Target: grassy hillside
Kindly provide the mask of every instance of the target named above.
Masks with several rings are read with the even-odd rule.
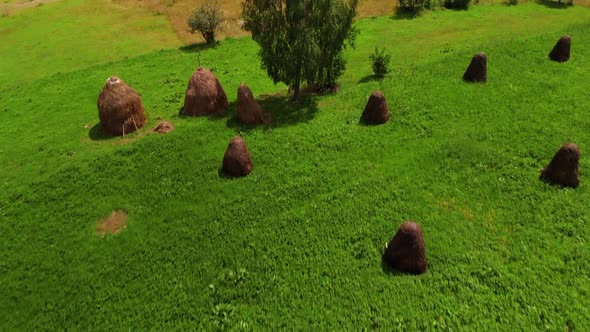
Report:
[[[4,239],[0,252],[0,329],[201,329],[228,328],[238,330],[282,329],[485,330],[589,330],[590,314],[589,196],[586,174],[590,124],[585,113],[589,107],[590,11],[580,7],[557,10],[538,5],[515,6],[479,6],[464,12],[440,11],[412,20],[381,17],[359,21],[358,47],[347,54],[349,64],[337,95],[308,97],[297,107],[285,102],[283,86],[274,86],[259,68],[256,45],[249,38],[224,40],[218,47],[201,51],[171,49],[34,81],[0,85],[0,122],[9,123],[0,146],[0,232]],[[98,93],[108,75],[119,75],[141,93],[151,122],[139,134],[107,139],[96,134]],[[199,63],[214,69],[232,102],[231,112],[219,118],[178,118],[187,79]],[[426,238],[430,272],[419,277],[397,274],[381,262],[382,248],[406,218],[421,222]],[[538,181],[538,174],[562,143],[576,141],[581,149],[582,186],[575,190],[554,188]],[[240,82],[246,82],[276,119],[271,128],[240,127],[234,118],[236,89]],[[217,174],[229,139],[239,132],[249,145],[255,164],[252,175],[234,181]],[[376,89],[384,91],[394,116],[391,123],[374,128],[357,124],[369,94]],[[460,79],[473,53],[484,50],[489,56],[488,85],[468,85]],[[374,45],[384,46],[393,53],[394,70],[384,81],[372,81],[368,56]],[[94,234],[97,221],[119,208],[129,212],[129,226],[119,234],[102,238]],[[572,35],[572,59],[563,65],[547,60],[547,53],[562,34]],[[173,122],[178,130],[164,136],[148,133],[159,117]]]
[[[161,49],[200,42],[202,37],[190,33],[186,24],[187,16],[203,2],[183,0],[173,1],[151,0],[142,1],[128,0],[0,0],[0,52],[3,61],[0,62],[0,85],[17,80],[25,80],[36,79],[59,72],[66,72],[108,62],[116,61]],[[247,35],[240,27],[241,0],[224,0],[219,1],[228,19],[219,33],[219,38],[242,36]],[[358,13],[362,16],[384,14],[393,13],[393,3],[385,5],[379,0],[362,0]]]
[[[191,35],[187,28],[186,21],[191,12],[200,6],[205,0],[113,0],[113,3],[133,8],[139,7],[144,8],[156,13],[162,13],[166,15],[170,21],[172,26],[181,40],[188,44],[197,41],[202,42],[200,35]],[[219,5],[223,10],[226,16],[227,20],[219,34],[221,37],[230,36],[243,36],[247,34],[241,29],[241,23],[242,0],[218,0]],[[375,15],[386,15],[393,14],[397,1],[392,0],[360,0],[358,10],[360,17]]]
[[[105,1],[65,0],[37,7],[24,9],[7,16],[0,16],[0,53],[2,57],[0,64],[0,85],[9,82],[39,78],[52,74],[80,69],[101,63],[109,62],[150,52],[157,49],[174,47],[180,44],[165,16],[156,16],[144,9],[116,7]]]

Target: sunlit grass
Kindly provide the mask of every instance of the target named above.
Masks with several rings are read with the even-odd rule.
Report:
[[[412,20],[379,17],[360,21],[357,48],[347,53],[348,65],[337,95],[309,96],[296,106],[287,101],[284,85],[275,86],[260,69],[256,44],[248,38],[227,40],[200,52],[169,49],[38,80],[0,85],[0,122],[7,124],[0,145],[0,306],[0,329],[199,330],[362,330],[590,330],[590,250],[588,170],[590,86],[586,73],[590,60],[590,12],[580,7],[556,10],[539,5],[475,7],[466,12],[436,11]],[[91,131],[98,121],[96,99],[105,78],[117,74],[141,93],[150,121],[142,132],[125,138],[97,139]],[[227,115],[215,118],[182,118],[177,116],[190,73],[200,64],[215,70],[232,104]],[[429,272],[421,276],[399,275],[381,263],[381,250],[406,218],[420,222],[426,237]],[[576,190],[555,188],[538,181],[538,174],[562,143],[571,141],[580,145],[582,185]],[[276,121],[270,128],[241,127],[234,119],[236,88],[245,81]],[[232,180],[219,176],[223,153],[231,137],[241,133],[250,148],[254,170],[247,178]],[[370,127],[357,124],[369,94],[377,88],[385,93],[393,116],[390,124]],[[488,84],[466,84],[460,79],[473,53],[485,51],[489,59]],[[392,53],[393,70],[383,81],[373,81],[368,55],[376,44]],[[96,236],[97,222],[120,209],[128,213],[127,227],[116,236]],[[572,36],[572,59],[565,64],[553,63],[546,57],[558,38],[566,33]],[[148,133],[160,118],[173,122],[177,129],[166,136]]]

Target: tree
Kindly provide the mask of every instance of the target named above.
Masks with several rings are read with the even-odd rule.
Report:
[[[187,23],[192,34],[193,33],[200,32],[207,44],[215,43],[215,32],[225,20],[223,13],[217,1],[213,2],[207,1],[199,8],[195,10],[189,18]]]
[[[294,93],[293,99],[299,99],[301,83],[315,84],[320,88],[331,88],[336,84],[336,80],[342,73],[345,67],[345,63],[342,53],[348,45],[353,45],[358,31],[352,26],[359,0],[244,0],[243,8],[244,29],[251,32],[253,38],[260,46],[260,55],[262,66],[275,83],[282,82],[288,85]]]

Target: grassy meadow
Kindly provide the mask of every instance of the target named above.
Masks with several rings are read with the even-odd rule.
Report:
[[[0,283],[0,330],[346,330],[522,330],[581,331],[590,330],[590,194],[587,175],[590,122],[585,113],[590,106],[590,10],[576,6],[558,10],[535,3],[515,6],[479,5],[464,11],[436,10],[410,20],[401,16],[383,16],[361,19],[356,48],[347,51],[348,66],[336,95],[306,96],[297,106],[287,101],[286,87],[273,84],[259,67],[256,44],[249,38],[228,38],[213,48],[174,46],[139,55],[85,67],[83,62],[109,40],[97,40],[94,47],[72,55],[70,66],[28,66],[31,75],[21,81],[23,67],[3,61],[0,79],[0,122],[7,124],[0,145]],[[111,139],[98,134],[96,100],[107,76],[118,75],[141,94],[150,121],[139,133]],[[420,222],[426,238],[429,272],[420,276],[402,275],[381,262],[382,251],[404,219]],[[199,64],[215,71],[232,104],[225,116],[209,118],[178,117],[188,79]],[[581,186],[575,190],[553,187],[538,181],[539,171],[566,141],[580,145]],[[271,127],[242,127],[234,117],[238,83],[246,82],[275,120]],[[227,179],[218,173],[230,137],[242,134],[254,159],[254,170],[247,178]],[[389,123],[379,126],[359,126],[359,117],[372,90],[383,90],[393,116]],[[480,50],[488,54],[488,84],[466,84],[460,79],[473,54]],[[392,72],[382,81],[373,80],[368,55],[377,44],[392,53]],[[95,234],[98,220],[121,208],[129,214],[128,226],[119,234],[102,237]],[[551,62],[546,55],[563,34],[572,35],[572,58],[564,64]],[[2,43],[0,49],[3,58],[35,63],[39,53]],[[171,121],[177,129],[165,136],[149,132],[159,119]],[[120,41],[121,53],[131,55],[139,44],[132,33]],[[38,8],[60,16],[71,2]],[[7,21],[29,18],[25,12]],[[152,26],[156,37],[164,29]],[[9,23],[0,17],[2,30]]]
[[[86,68],[97,64],[115,61],[165,48],[176,47],[181,44],[164,15],[155,15],[142,8],[127,8],[114,6],[107,1],[65,0],[36,7],[28,8],[16,11],[7,16],[0,16],[0,54],[2,58],[0,62],[0,86],[4,83],[37,79],[52,74]]]

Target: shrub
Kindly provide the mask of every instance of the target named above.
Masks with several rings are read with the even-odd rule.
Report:
[[[518,5],[519,1],[520,0],[505,0],[505,4],[511,6]]]
[[[207,44],[215,43],[215,32],[225,20],[223,13],[217,1],[213,2],[208,1],[199,8],[194,11],[188,20],[188,25],[191,32],[192,33],[200,32]]]
[[[370,59],[372,63],[373,73],[374,71],[374,76],[378,78],[382,78],[390,72],[389,66],[391,59],[391,55],[384,49],[380,49],[377,47],[375,47],[374,52],[370,55]]]
[[[400,9],[412,12],[418,12],[425,8],[430,8],[430,0],[399,0],[399,7]]]
[[[470,5],[470,0],[444,0],[444,2],[443,4],[445,8],[452,9],[468,9],[469,3]]]

